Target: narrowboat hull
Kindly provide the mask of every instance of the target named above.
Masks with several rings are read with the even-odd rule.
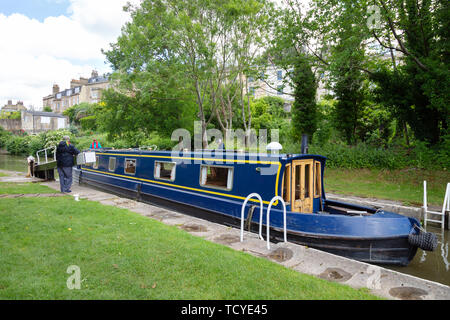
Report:
[[[415,218],[410,218],[387,212],[381,211],[368,216],[348,217],[337,214],[306,214],[287,212],[287,241],[317,249],[356,260],[376,264],[385,264],[406,266],[414,257],[417,251],[417,247],[411,245],[408,240],[409,234],[415,230],[414,225],[421,226]],[[75,172],[76,179],[80,184],[84,184],[126,197],[172,209],[207,220],[239,228],[241,223],[240,212],[243,201],[225,200],[219,197],[205,196],[186,190],[181,191],[165,186],[158,186],[138,183],[121,178],[109,177],[77,168]],[[274,208],[271,213],[270,226],[271,242],[283,241],[283,211],[279,208]],[[248,209],[255,205],[252,216],[248,212],[245,216],[251,231],[258,232],[259,228],[259,210],[254,203],[247,205]],[[267,224],[264,213],[262,220],[263,230],[265,234]],[[323,206],[336,205],[336,202],[324,200]],[[348,204],[350,208],[362,210],[366,208]],[[265,213],[268,206],[264,206]]]

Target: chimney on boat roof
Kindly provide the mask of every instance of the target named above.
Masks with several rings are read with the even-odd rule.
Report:
[[[308,136],[307,134],[303,134],[302,136],[301,149],[301,154],[308,154]]]

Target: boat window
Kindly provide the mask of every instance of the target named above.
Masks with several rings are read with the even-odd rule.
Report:
[[[176,164],[177,163],[167,162],[155,161],[155,165],[154,176],[157,179],[168,180],[173,181],[175,180]]]
[[[304,177],[305,175],[304,192],[304,198],[309,198],[310,196],[310,182],[311,176],[310,178],[311,166],[310,164],[307,164],[304,166],[305,170]]]
[[[301,198],[301,176],[300,178],[301,170],[302,166],[298,165],[296,166],[294,166],[295,172],[295,200],[300,200]]]
[[[315,162],[315,197],[320,197],[321,193],[321,163],[319,162]]]
[[[216,188],[231,190],[233,182],[233,167],[210,166],[206,166],[201,166],[200,179],[200,185],[209,187]]]
[[[96,156],[96,161],[94,165],[93,166],[94,169],[98,169],[99,165],[99,156]]]
[[[109,160],[109,165],[108,167],[109,171],[113,171],[111,172],[115,171],[116,167],[116,158],[114,157],[110,157]]]
[[[290,178],[291,172],[291,168],[290,164],[288,165],[286,165],[286,167],[283,178],[283,187],[282,185],[283,198],[285,202],[290,202],[290,183],[291,179]]]
[[[136,159],[125,159],[125,166],[124,170],[125,174],[129,174],[134,175],[136,172]]]

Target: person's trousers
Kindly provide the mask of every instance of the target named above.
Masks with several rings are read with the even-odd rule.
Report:
[[[57,169],[58,171],[60,184],[60,188],[61,192],[69,192],[72,184],[72,167],[58,167]]]

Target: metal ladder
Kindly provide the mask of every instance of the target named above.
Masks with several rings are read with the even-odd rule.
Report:
[[[270,213],[272,206],[275,202],[279,200],[283,206],[284,238],[284,242],[287,243],[287,234],[286,211],[286,206],[284,200],[279,196],[274,196],[270,202],[268,207],[266,216],[267,226],[267,249],[270,250]],[[264,241],[262,234],[262,226],[263,206],[263,202],[261,196],[257,193],[253,193],[248,195],[243,204],[241,208],[241,225],[240,242],[243,242],[244,230],[244,217],[245,207],[247,203],[250,199],[254,197],[258,198],[260,205],[259,233],[259,238]]]
[[[441,224],[441,228],[444,229],[445,225],[445,217],[446,211],[450,211],[450,183],[447,183],[447,185],[443,204],[441,212],[435,211],[430,211],[428,210],[427,199],[427,184],[425,180],[424,183],[424,196],[423,200],[424,204],[423,206],[424,212],[424,224],[425,228],[427,226],[427,222],[431,222]],[[428,218],[428,214],[434,215],[436,216],[440,216],[440,220]]]

